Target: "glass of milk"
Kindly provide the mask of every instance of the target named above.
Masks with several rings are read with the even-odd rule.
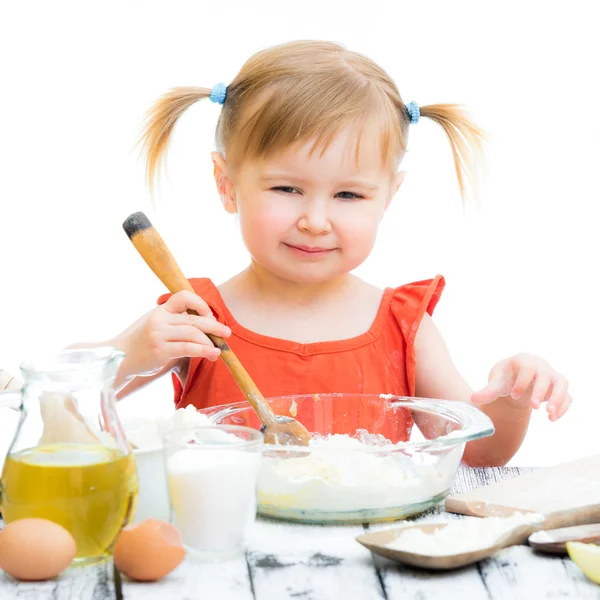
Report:
[[[261,432],[247,427],[228,425],[205,427],[182,427],[169,429],[164,434],[167,481],[174,523],[180,531],[185,548],[190,556],[210,560],[218,560],[243,553],[250,529],[255,519],[257,507],[257,475],[262,452],[263,436]]]

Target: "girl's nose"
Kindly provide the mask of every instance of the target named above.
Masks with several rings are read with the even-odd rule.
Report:
[[[332,229],[327,210],[327,202],[317,199],[313,199],[306,203],[303,208],[303,213],[298,222],[298,228],[314,235],[329,233]]]

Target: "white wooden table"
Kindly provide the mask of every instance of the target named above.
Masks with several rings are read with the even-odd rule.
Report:
[[[2,572],[0,576],[0,600],[109,600],[288,600],[388,599],[392,600],[503,599],[600,599],[600,587],[590,583],[568,558],[539,555],[524,545],[501,551],[493,558],[459,571],[440,573],[415,570],[375,556],[354,540],[368,526],[307,526],[257,519],[250,546],[245,556],[219,563],[197,563],[187,560],[162,581],[147,584],[135,583],[118,576],[115,584],[112,563],[68,570],[55,580],[38,583],[18,583]],[[461,469],[456,479],[454,491],[462,491],[496,480],[513,476],[527,469],[506,468],[502,469]],[[439,519],[439,507],[415,520]],[[393,527],[392,523],[371,528]]]

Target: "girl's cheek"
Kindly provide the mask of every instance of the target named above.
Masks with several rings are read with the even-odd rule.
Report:
[[[283,203],[277,206],[271,205],[263,206],[262,209],[256,212],[253,219],[257,226],[272,231],[280,231],[288,229],[295,221],[295,211]]]
[[[294,222],[293,215],[279,207],[263,207],[259,210],[246,211],[241,214],[240,223],[243,236],[247,244],[254,246],[257,244],[264,245],[271,237],[280,237],[292,227]]]
[[[357,211],[352,213],[338,214],[336,219],[333,221],[335,226],[338,231],[343,232],[347,235],[351,235],[359,239],[374,239],[377,233],[380,222],[376,211]]]

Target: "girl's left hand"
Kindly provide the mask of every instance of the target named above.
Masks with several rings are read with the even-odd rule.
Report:
[[[499,362],[491,370],[488,380],[488,385],[481,390],[472,394],[471,402],[476,405],[487,404],[505,396],[510,406],[517,408],[531,407],[535,409],[539,408],[542,402],[547,402],[547,410],[550,421],[555,421],[565,414],[573,399],[568,393],[568,382],[566,378],[557,372],[544,360],[538,357],[526,354],[519,354]]]

